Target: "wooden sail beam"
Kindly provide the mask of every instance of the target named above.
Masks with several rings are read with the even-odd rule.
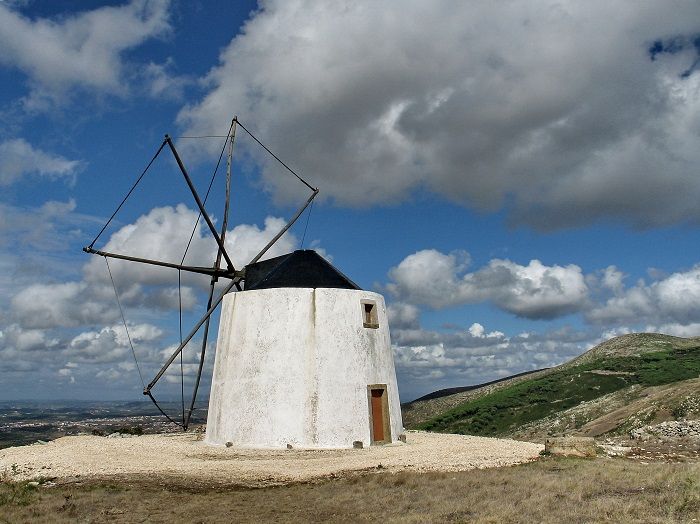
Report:
[[[165,135],[165,139],[171,150],[179,167],[204,219],[208,226],[227,264],[229,271],[234,272],[235,270],[234,266],[226,250],[223,242],[212,222],[188,174],[186,169],[179,156],[169,135]]]
[[[131,256],[108,252],[94,249],[90,247],[84,247],[83,251],[87,253],[99,255],[105,257],[141,263],[180,270],[217,277],[228,278],[232,279],[243,274],[240,270],[231,272],[227,269],[216,269],[209,267],[192,266],[173,263]]]
[[[150,395],[151,390],[161,378],[168,368],[198,331],[201,327],[210,317],[221,302],[226,294],[245,277],[245,269],[236,273],[239,273],[212,304],[205,314],[181,343],[168,360],[162,367],[153,380],[148,384],[144,390],[144,395]],[[319,189],[314,189],[313,193],[297,212],[268,244],[250,261],[248,265],[252,264],[258,261],[271,247],[298,219],[307,207],[308,207],[319,192]]]
[[[233,151],[235,139],[237,118],[234,116],[228,138],[228,144],[224,208],[223,218],[221,228],[221,238],[224,242],[228,224],[229,211],[230,205],[231,183],[231,178]],[[204,330],[197,373],[190,404],[187,414],[183,421],[184,430],[187,430],[194,408],[203,370],[208,340],[211,317],[208,317],[204,325]],[[211,308],[216,284],[218,277],[213,275],[210,282],[210,286],[207,303],[207,310]],[[221,250],[217,250],[217,255],[213,267],[214,271],[220,268],[222,254]],[[239,290],[241,286],[237,286]]]

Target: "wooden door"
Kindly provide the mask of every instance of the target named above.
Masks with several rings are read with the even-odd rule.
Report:
[[[384,430],[384,402],[383,395],[386,394],[386,390],[382,389],[372,389],[371,392],[372,426],[373,430],[373,441],[385,441]]]

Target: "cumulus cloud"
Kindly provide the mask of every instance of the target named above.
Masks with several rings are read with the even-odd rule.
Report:
[[[700,6],[694,1],[677,2],[672,10],[662,3],[571,2],[555,4],[543,0],[519,4],[400,1],[340,3],[268,0],[258,10],[220,55],[220,63],[203,79],[208,91],[201,100],[182,109],[178,120],[188,133],[205,134],[227,128],[232,107],[246,121],[254,122],[256,132],[283,158],[293,158],[296,166],[322,188],[323,194],[350,206],[401,200],[414,189],[426,187],[457,202],[487,210],[497,209],[507,196],[513,220],[546,229],[585,224],[610,217],[641,227],[700,220],[700,182],[694,172],[700,160],[697,144],[700,84],[695,39]],[[267,186],[283,197],[292,191],[286,180],[274,177],[270,163],[262,159]]]
[[[167,0],[134,0],[124,5],[103,7],[58,19],[30,19],[11,7],[0,3],[0,47],[3,51],[0,55],[0,64],[19,69],[30,79],[31,93],[26,100],[27,107],[33,109],[45,109],[49,103],[63,99],[75,87],[115,94],[125,94],[128,90],[125,80],[125,63],[122,55],[151,38],[162,36],[170,30]]]
[[[662,333],[685,338],[700,337],[700,322],[695,322],[684,325],[679,323],[674,323],[650,325],[646,326],[644,332]]]
[[[73,266],[70,280],[56,281],[57,274],[42,280],[36,273],[18,283],[17,265],[27,262],[20,257],[0,256],[0,286],[5,292],[0,298],[0,371],[17,384],[21,384],[22,374],[30,371],[48,381],[83,387],[97,380],[126,388],[138,387],[138,378],[128,342],[107,270],[100,257],[87,257],[82,269]],[[190,282],[184,274],[181,291],[176,287],[177,275],[175,271],[153,269],[148,266],[112,260],[111,266],[129,327],[129,331],[144,377],[152,377],[173,350],[177,327],[174,313],[181,302],[184,310],[183,326],[186,333],[201,313],[205,299],[203,290],[208,287],[209,277]],[[179,262],[185,245],[197,218],[197,211],[181,206],[156,208],[131,223],[119,227],[106,240],[105,248],[121,253]],[[0,217],[11,218],[11,223],[0,220],[0,238],[17,246],[15,226],[20,226],[23,215],[41,216],[63,233],[66,227],[81,227],[91,217],[75,217],[75,202],[51,202],[31,211],[0,205]],[[248,262],[286,223],[283,218],[267,217],[262,224],[241,224],[227,231],[227,245],[238,269]],[[217,245],[201,225],[196,229],[187,263],[208,266],[213,263]],[[184,352],[184,371],[186,382],[191,385],[198,367],[199,342],[195,339]],[[293,250],[298,243],[294,235],[288,232],[266,256],[274,256]],[[159,394],[168,391],[180,380],[179,367],[175,366],[165,376]],[[36,239],[41,254],[46,246],[38,241],[50,233],[46,231]],[[39,371],[36,366],[37,360],[45,363]],[[211,371],[211,362],[207,362],[207,372]],[[201,388],[208,387],[206,378]]]
[[[22,290],[11,299],[12,312],[21,324],[25,327],[37,329],[59,327],[71,327],[96,324],[117,320],[118,313],[113,306],[100,297],[96,297],[85,282],[67,282],[56,284],[34,284]]]
[[[405,329],[418,328],[420,309],[414,305],[400,302],[392,302],[387,307],[387,314],[389,322],[393,329]]]
[[[182,204],[173,207],[169,206],[156,208],[138,218],[134,223],[124,226],[112,234],[102,250],[109,252],[180,264],[192,230],[198,218],[198,212]],[[227,251],[238,270],[249,262],[287,222],[282,218],[267,216],[262,227],[255,224],[240,224],[227,232],[225,242]],[[116,261],[112,264],[114,277],[120,282],[156,285],[172,283],[173,271],[137,263]],[[217,245],[204,223],[199,220],[184,264],[210,267],[215,260]],[[297,244],[296,236],[288,232],[266,253],[265,259],[292,251]],[[91,282],[104,281],[106,275],[103,261],[93,257],[85,267],[85,278]],[[197,280],[200,284],[208,281]]]
[[[71,340],[66,351],[68,357],[79,362],[89,362],[96,363],[117,362],[129,356],[130,350],[129,339],[123,325],[112,325],[99,330],[82,332]],[[129,326],[129,336],[133,344],[138,348],[139,352],[143,355],[142,344],[160,339],[163,335],[163,331],[158,327],[143,323]]]
[[[552,318],[579,311],[586,305],[588,290],[581,268],[575,265],[561,266],[546,266],[534,259],[526,267],[508,260],[492,259],[487,266],[470,273],[464,273],[469,257],[463,252],[447,254],[434,250],[422,250],[406,257],[400,264],[389,271],[390,282],[386,288],[400,300],[415,304],[441,308],[485,301],[490,301],[502,309],[519,316],[529,318]]]
[[[402,394],[402,400],[406,401],[426,393],[442,388],[471,385],[486,382],[518,373],[557,365],[577,356],[602,340],[590,333],[568,329],[555,330],[543,333],[525,332],[512,336],[496,330],[489,331],[481,323],[473,323],[469,328],[446,331],[426,330],[419,326],[408,329],[392,329],[394,357]]]
[[[37,207],[31,206],[26,207],[8,205],[0,202],[0,247],[12,246],[3,254],[8,257],[17,257],[21,259],[21,265],[24,269],[42,260],[49,260],[52,255],[72,249],[70,242],[84,239],[81,228],[88,224],[94,227],[101,220],[75,212],[76,206],[76,201],[72,198],[66,201],[58,201],[50,200]],[[42,252],[42,257],[31,256],[24,251],[28,248]]]
[[[159,64],[151,62],[144,66],[142,72],[147,88],[149,95],[154,98],[161,98],[179,100],[183,97],[185,87],[193,82],[189,77],[176,75],[172,71],[174,64],[174,60],[170,59],[163,64]]]
[[[57,283],[49,282],[34,283],[21,287],[10,299],[9,316],[25,329],[43,329],[101,325],[113,323],[119,315],[111,282],[104,261],[99,257],[91,257],[83,267],[83,279]],[[181,290],[177,289],[177,275],[175,271],[137,263],[112,260],[110,266],[122,305],[129,308],[137,314],[157,310],[176,310],[181,303],[183,310],[193,310],[198,303],[198,292],[209,287],[209,277],[197,278],[183,273]],[[114,232],[104,246],[106,251],[176,263],[180,262],[191,231],[197,220],[198,213],[182,204],[174,207],[156,208]],[[267,216],[262,227],[255,224],[240,224],[227,232],[226,245],[238,269],[242,268],[285,224],[285,219]],[[216,252],[216,244],[211,236],[206,234],[200,223],[195,231],[186,264],[209,267],[213,264]],[[273,257],[293,250],[298,243],[294,234],[286,233],[265,256]],[[47,213],[60,205],[47,204]]]
[[[37,329],[24,329],[17,324],[11,324],[0,331],[0,345],[13,348],[19,352],[30,352],[38,350],[45,350],[55,347],[59,344],[59,340],[50,336],[45,330]]]
[[[640,280],[633,286],[626,288],[616,285],[614,295],[601,303],[594,306],[587,313],[587,318],[590,322],[608,324],[623,322],[646,322],[656,325],[664,321],[672,324],[689,325],[700,321],[700,264],[686,271],[673,273],[650,283]],[[673,331],[680,332],[679,328]]]
[[[0,186],[8,186],[29,175],[39,175],[51,179],[64,179],[70,183],[74,182],[77,171],[83,167],[83,162],[76,160],[69,160],[61,156],[48,153],[34,147],[22,138],[4,140],[0,145]]]

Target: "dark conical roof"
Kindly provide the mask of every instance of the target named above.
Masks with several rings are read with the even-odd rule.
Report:
[[[288,287],[293,288],[319,288],[362,289],[341,272],[313,250],[298,250],[288,254],[248,265],[245,269],[245,290],[251,290]]]

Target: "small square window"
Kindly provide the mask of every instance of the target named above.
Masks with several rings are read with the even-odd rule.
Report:
[[[373,301],[363,300],[361,303],[363,319],[363,327],[367,328],[371,328],[375,329],[379,327],[378,321],[377,310],[377,304]]]

